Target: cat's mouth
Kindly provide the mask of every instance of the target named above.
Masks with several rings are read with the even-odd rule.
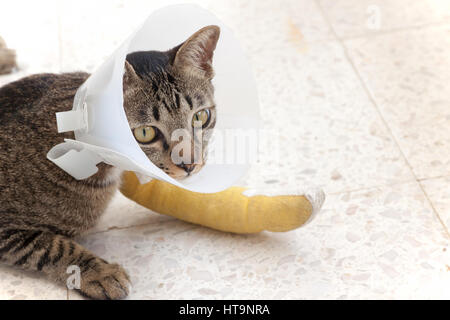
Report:
[[[191,164],[189,165],[183,164],[179,165],[173,165],[166,173],[173,178],[177,180],[182,180],[187,178],[197,173],[202,169],[203,165],[204,164]]]
[[[155,154],[151,152],[153,149],[143,149],[146,151],[149,158],[157,167],[163,171],[172,178],[177,180],[181,180],[186,179],[196,174],[205,166],[207,158],[207,148],[204,148],[202,153],[199,152],[199,155],[194,155],[191,159],[187,158],[182,158],[182,153],[174,155],[173,150],[170,150],[170,153],[165,153],[162,157],[158,158]]]

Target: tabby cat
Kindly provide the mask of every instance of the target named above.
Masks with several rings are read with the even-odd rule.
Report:
[[[89,76],[86,72],[60,74],[40,74],[27,77],[0,88],[0,263],[27,269],[40,271],[57,282],[66,283],[68,266],[77,265],[81,273],[79,292],[86,297],[97,299],[122,299],[129,294],[130,280],[126,272],[120,265],[107,262],[75,242],[72,238],[93,226],[104,211],[120,184],[121,170],[101,162],[97,174],[85,180],[76,180],[46,159],[47,152],[65,138],[74,138],[73,133],[57,134],[55,112],[71,110],[75,92]],[[150,160],[172,177],[181,179],[200,170],[203,164],[174,164],[171,158],[171,152],[175,144],[170,138],[173,131],[180,128],[192,132],[193,122],[199,123],[206,129],[213,129],[216,118],[214,98],[212,58],[220,33],[218,26],[207,26],[198,31],[183,43],[166,52],[152,51],[130,53],[126,59],[123,81],[124,107],[133,134]]]

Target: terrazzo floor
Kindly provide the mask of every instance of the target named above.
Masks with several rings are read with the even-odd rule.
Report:
[[[254,166],[241,184],[257,187],[266,186],[286,188],[314,183],[324,188],[327,198],[323,210],[311,223],[293,232],[238,235],[210,230],[154,213],[131,202],[118,194],[97,226],[78,241],[107,260],[121,263],[130,273],[133,284],[131,299],[450,299],[450,6],[447,0],[234,0],[228,1],[193,1],[210,10],[234,30],[243,45],[252,65],[257,80],[264,128],[278,132],[272,144],[279,148],[278,161],[273,161],[270,150],[263,151],[262,162]],[[36,1],[4,0],[0,3],[0,34],[18,53],[20,71],[0,78],[1,85],[33,72],[92,71],[155,8],[174,1],[124,0],[81,1],[55,0]],[[51,283],[37,274],[0,266],[0,299],[81,299],[78,294]]]

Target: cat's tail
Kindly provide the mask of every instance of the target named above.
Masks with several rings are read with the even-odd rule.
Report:
[[[9,73],[17,66],[16,63],[16,56],[15,51],[6,47],[6,44],[2,38],[0,36],[0,74],[5,74]]]

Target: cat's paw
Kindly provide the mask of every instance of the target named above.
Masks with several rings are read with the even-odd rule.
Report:
[[[120,265],[107,263],[102,260],[102,262],[94,266],[87,269],[81,273],[81,286],[79,291],[82,295],[92,299],[112,300],[123,299],[127,297],[130,291],[131,283],[128,274]]]

